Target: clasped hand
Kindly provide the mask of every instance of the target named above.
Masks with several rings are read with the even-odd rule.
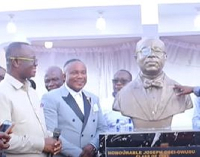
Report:
[[[9,142],[10,138],[9,134],[2,132],[0,132],[0,151],[2,149],[6,149],[10,146],[8,142]]]
[[[84,147],[82,152],[79,157],[94,157],[95,155],[94,146],[90,144],[89,144]]]
[[[45,146],[43,151],[47,153],[52,153],[54,155],[58,154],[61,150],[62,149],[62,145],[61,140],[57,140],[53,138],[48,137],[50,138],[45,138]]]

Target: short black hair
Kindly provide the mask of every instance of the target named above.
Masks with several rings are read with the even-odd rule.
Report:
[[[13,42],[9,44],[7,48],[5,48],[6,54],[6,60],[10,59],[8,58],[10,57],[17,54],[19,52],[17,51],[21,49],[23,45],[31,45],[29,43],[23,42]]]
[[[126,72],[129,76],[132,81],[132,75],[129,71],[124,69],[119,69],[121,70],[118,70],[115,74],[120,71]]]
[[[63,69],[70,63],[77,61],[83,62],[79,59],[74,58],[76,59],[71,59],[65,62],[64,67],[63,65]]]

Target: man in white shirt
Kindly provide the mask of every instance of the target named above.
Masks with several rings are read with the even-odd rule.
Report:
[[[130,117],[123,116],[120,112],[114,111],[112,109],[112,105],[114,101],[114,99],[118,92],[127,84],[132,81],[132,76],[130,72],[126,70],[122,69],[120,70],[118,70],[114,75],[114,77],[112,81],[113,87],[113,91],[112,95],[113,97],[112,102],[109,102],[109,104],[104,104],[104,111],[103,109],[104,116],[107,122],[108,127],[108,131],[111,132],[129,132],[133,130],[133,126],[132,121],[130,118]]]
[[[11,138],[9,142],[10,146],[5,152],[7,157],[46,157],[48,153],[55,154],[61,151],[61,142],[56,140],[52,138],[46,128],[43,110],[38,97],[35,90],[30,86],[28,79],[35,76],[36,70],[37,65],[38,65],[35,53],[30,45],[26,43],[20,42],[12,42],[8,47],[6,51],[7,73],[4,79],[0,84],[0,121],[1,123],[6,120],[11,120],[14,124],[12,131]]]

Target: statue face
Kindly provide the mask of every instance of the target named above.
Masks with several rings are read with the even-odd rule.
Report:
[[[155,76],[161,72],[164,66],[166,59],[166,54],[164,50],[164,43],[158,39],[149,39],[141,41],[137,44],[136,52],[137,54],[137,62],[143,74],[149,75],[153,76],[154,74]]]

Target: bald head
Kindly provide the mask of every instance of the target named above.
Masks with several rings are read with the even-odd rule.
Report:
[[[157,48],[163,51],[165,51],[165,44],[159,39],[155,39],[157,38],[153,39],[155,38],[143,38],[145,39],[141,39],[140,42],[139,40],[136,46],[136,51],[139,51],[143,49],[144,47]]]
[[[52,66],[48,68],[45,74],[44,79],[46,89],[49,91],[53,89],[59,88],[59,87],[63,85],[65,78],[63,73],[60,67],[56,66]]]

